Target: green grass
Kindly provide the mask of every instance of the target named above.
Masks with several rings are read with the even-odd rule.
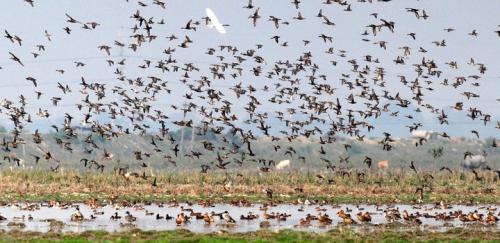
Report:
[[[118,233],[108,233],[101,231],[91,231],[78,234],[72,233],[25,233],[16,231],[0,233],[0,242],[51,242],[55,241],[64,242],[311,242],[416,242],[498,242],[500,238],[500,232],[493,230],[469,229],[456,229],[445,232],[422,231],[418,230],[414,231],[400,231],[396,229],[377,228],[372,230],[367,231],[361,230],[355,231],[349,228],[338,228],[325,233],[317,233],[298,231],[292,231],[288,230],[276,232],[266,231],[261,231],[246,233],[238,233],[232,234],[220,232],[219,233],[201,234],[193,233],[186,230],[166,231],[145,231],[135,230]]]

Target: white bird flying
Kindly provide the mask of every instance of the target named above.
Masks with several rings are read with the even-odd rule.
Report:
[[[208,26],[210,28],[216,27],[215,28],[219,33],[224,34],[226,33],[226,31],[223,25],[223,24],[220,23],[217,17],[211,9],[207,8],[206,7],[206,12],[207,16],[210,20]]]

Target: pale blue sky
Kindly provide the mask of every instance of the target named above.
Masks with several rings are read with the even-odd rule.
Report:
[[[386,68],[386,89],[411,97],[408,89],[401,86],[396,75],[407,75],[409,80],[415,79],[412,64],[418,62],[424,57],[435,60],[444,72],[442,77],[452,79],[457,76],[477,75],[477,67],[472,68],[466,64],[470,57],[487,66],[488,70],[477,88],[467,84],[457,89],[432,85],[436,90],[427,94],[424,98],[437,107],[443,107],[451,116],[449,128],[438,126],[436,117],[424,112],[418,117],[424,124],[426,128],[440,131],[450,129],[450,134],[470,136],[469,129],[478,129],[481,133],[499,137],[498,129],[494,129],[494,123],[499,119],[500,77],[500,37],[493,31],[500,30],[500,1],[459,1],[453,0],[431,1],[395,1],[388,3],[358,3],[352,0],[352,12],[345,12],[337,5],[323,5],[321,0],[302,0],[300,10],[307,19],[299,22],[293,19],[297,12],[289,0],[265,1],[254,0],[254,5],[259,6],[262,17],[254,29],[248,16],[255,11],[242,8],[247,1],[224,0],[210,1],[167,1],[167,9],[163,10],[148,0],[143,0],[149,7],[140,7],[136,1],[112,0],[36,0],[34,9],[22,1],[2,1],[0,5],[4,11],[0,17],[1,31],[6,30],[23,38],[23,46],[19,47],[5,38],[0,38],[0,98],[16,101],[22,92],[28,99],[28,111],[33,112],[41,107],[53,113],[53,121],[59,121],[65,112],[77,113],[73,105],[84,97],[78,93],[78,81],[82,75],[90,82],[104,82],[110,87],[120,84],[113,73],[115,67],[108,68],[105,59],[120,60],[120,57],[109,58],[96,47],[102,44],[113,45],[112,56],[127,56],[127,64],[123,69],[129,77],[157,75],[169,81],[169,87],[174,91],[172,96],[159,96],[155,104],[156,108],[164,110],[172,117],[179,115],[167,105],[183,103],[181,96],[185,90],[174,74],[162,74],[157,71],[136,68],[146,59],[158,60],[167,56],[160,52],[171,46],[177,49],[175,55],[179,62],[193,63],[202,69],[198,75],[209,76],[208,65],[217,61],[214,57],[203,54],[208,47],[215,47],[221,44],[237,46],[240,51],[255,47],[257,43],[265,45],[258,53],[266,59],[265,73],[272,68],[271,64],[278,60],[295,60],[303,52],[310,51],[321,68],[319,73],[328,75],[328,83],[339,88],[337,96],[344,98],[347,91],[341,87],[338,79],[342,73],[350,73],[350,66],[346,65],[346,60],[355,59],[364,66],[363,56],[369,54],[380,58],[378,66]],[[130,17],[137,8],[142,14],[158,21],[163,18],[167,24],[154,27],[153,33],[160,38],[135,53],[128,49],[121,51],[112,43],[116,40],[129,43],[130,28],[134,23]],[[196,33],[179,29],[190,19],[199,20],[205,15],[205,7],[210,7],[217,15],[220,21],[230,25],[227,29],[228,34],[223,35],[201,25]],[[492,115],[493,123],[484,128],[479,121],[471,121],[462,113],[451,111],[449,107],[458,101],[463,101],[466,107],[472,105]],[[379,20],[369,15],[375,12],[382,18],[396,22],[396,34],[384,30],[369,42],[363,42],[360,35],[368,24],[380,24]],[[402,137],[409,132],[403,126],[413,123],[403,118],[386,117],[380,122],[375,122],[377,135],[384,131],[393,131]],[[248,74],[236,80],[215,81],[213,85],[231,96],[228,87],[240,82],[258,87],[271,83],[265,79],[258,79]],[[66,22],[65,12],[83,22],[95,21],[101,24],[96,30],[87,31]],[[164,38],[172,34],[182,38],[187,34],[194,42],[189,49],[181,49]],[[401,45],[412,47],[412,53],[405,66],[396,66],[393,61],[397,55],[402,55]],[[416,19],[414,15],[405,11],[406,7],[425,9],[430,18],[426,20]],[[292,23],[277,30],[267,19],[272,14]],[[322,20],[315,17],[320,8],[337,26],[331,27],[321,24]],[[333,46],[337,55],[339,50],[347,50],[346,58],[328,56],[324,52],[329,46]],[[57,88],[57,82],[70,85],[73,90],[72,94],[63,96]],[[36,44],[44,44],[47,48],[36,60],[29,53],[36,50]],[[282,41],[288,41],[289,47],[279,47],[269,38],[280,34]],[[460,93],[467,90],[480,94],[480,98],[468,101]],[[9,52],[13,52],[24,61],[25,68],[9,60]],[[52,107],[50,99],[53,95],[63,97],[60,107]],[[333,44],[326,44],[316,36],[322,33],[333,37]],[[24,79],[28,76],[36,77],[39,84],[38,90]],[[385,51],[372,43],[379,40],[388,41],[388,49]],[[459,69],[454,71],[443,64],[453,60],[458,61]],[[446,39],[447,48],[438,48],[431,42]],[[35,99],[35,89],[46,93],[39,102]],[[53,34],[53,42],[48,42],[44,36],[44,29]],[[0,123],[9,124],[8,117],[0,113]],[[82,61],[87,65],[82,68],[75,68],[74,61]],[[261,110],[273,111],[278,108],[266,104]],[[61,29],[68,25],[73,31],[69,36]],[[480,35],[476,38],[468,35],[474,28]],[[420,45],[428,50],[426,54],[416,52]],[[416,41],[407,36],[408,32],[416,32]],[[337,60],[339,64],[336,68],[329,64],[329,60]],[[449,27],[454,28],[455,32],[447,33],[442,30]],[[55,69],[65,69],[65,75],[58,74]],[[306,39],[312,43],[305,47],[301,41]],[[251,69],[250,65],[242,66]]]

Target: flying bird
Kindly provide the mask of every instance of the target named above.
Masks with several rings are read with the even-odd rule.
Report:
[[[206,12],[208,19],[207,23],[208,21],[207,27],[211,28],[215,28],[218,32],[222,34],[226,34],[226,31],[223,24],[221,24],[219,20],[212,10],[210,8],[206,8]]]

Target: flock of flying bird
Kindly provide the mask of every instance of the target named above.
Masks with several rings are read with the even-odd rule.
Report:
[[[111,87],[107,84],[89,81],[82,76],[78,91],[84,96],[76,106],[78,115],[66,113],[63,124],[53,124],[53,128],[65,136],[56,139],[57,144],[69,152],[74,150],[72,141],[79,139],[83,141],[83,150],[88,157],[79,158],[84,166],[102,171],[108,162],[115,159],[114,154],[98,145],[96,136],[110,141],[127,133],[150,137],[151,151],[135,151],[132,156],[146,168],[145,158],[155,152],[174,164],[177,157],[187,156],[198,158],[205,153],[217,154],[213,162],[203,162],[202,171],[225,169],[230,163],[237,164],[252,160],[263,164],[262,171],[268,171],[271,161],[253,152],[253,143],[260,136],[266,136],[274,143],[286,141],[291,142],[300,137],[318,138],[322,145],[320,152],[327,168],[335,170],[336,166],[323,147],[335,142],[339,136],[349,136],[361,141],[376,127],[369,122],[385,113],[400,120],[404,119],[410,132],[421,129],[424,125],[411,114],[430,111],[443,126],[449,124],[447,107],[438,107],[425,100],[425,96],[435,90],[436,86],[471,89],[461,93],[462,98],[451,106],[453,110],[465,112],[470,119],[500,130],[500,122],[492,120],[492,115],[466,102],[480,97],[473,88],[482,85],[479,81],[487,71],[487,65],[471,58],[466,65],[478,71],[467,75],[450,78],[444,77],[448,68],[458,70],[461,64],[457,61],[442,63],[434,61],[431,54],[434,48],[447,48],[446,39],[413,48],[401,45],[401,54],[395,57],[393,63],[383,63],[377,56],[365,55],[362,59],[350,58],[348,51],[334,47],[332,34],[327,32],[302,40],[286,40],[278,35],[267,37],[268,45],[285,47],[296,41],[306,48],[310,45],[323,46],[331,67],[320,67],[312,52],[306,51],[297,57],[274,61],[264,58],[263,44],[256,43],[254,48],[244,49],[235,45],[221,45],[208,48],[204,54],[214,59],[207,70],[192,63],[182,63],[175,54],[204,40],[192,39],[191,34],[210,24],[210,18],[190,19],[174,34],[163,36],[157,29],[167,24],[165,20],[145,14],[144,9],[152,7],[168,10],[168,2],[160,0],[137,1],[137,10],[130,14],[130,38],[100,45],[95,48],[108,58],[103,65],[109,66],[121,84]],[[26,111],[27,99],[20,92],[18,101],[2,99],[0,113],[11,121],[14,126],[11,137],[4,136],[2,146],[4,153],[19,148],[20,144],[35,143],[40,153],[32,152],[37,163],[41,159],[55,163],[54,172],[60,162],[44,145],[42,135],[37,129],[30,138],[23,137],[23,128],[37,116],[43,119],[54,115],[47,109],[39,108],[35,115]],[[355,11],[354,5],[347,0],[325,0],[314,15],[307,15],[301,10],[306,1],[292,0],[291,6],[298,14],[290,20],[277,15],[263,16],[263,9],[250,0],[242,7],[252,29],[268,24],[276,29],[288,28],[300,21],[314,21],[332,30],[336,28],[335,16],[326,15],[326,8],[340,8],[346,11]],[[378,13],[371,13],[372,21],[359,31],[362,42],[375,44],[385,50],[389,48],[387,40],[379,40],[380,33],[406,35],[410,44],[415,44],[419,33],[400,33],[396,21],[385,18]],[[153,42],[167,43],[160,60],[145,60],[138,66],[142,71],[162,74],[139,77],[128,76],[122,70],[129,60],[125,57],[117,58],[111,54],[123,48],[137,53]],[[59,30],[45,30],[42,34],[47,42],[36,45],[32,55],[33,60],[43,56],[46,48],[58,39],[78,31],[93,31],[106,24],[93,21],[84,21],[66,12],[66,23],[62,23]],[[204,150],[182,151],[182,144],[171,135],[170,128],[195,128],[199,134],[213,133],[220,137],[222,146],[216,146],[209,141],[202,141]],[[184,115],[181,119],[174,119],[155,104],[156,100],[180,91],[173,89],[173,81],[166,81],[173,74],[180,76],[178,84],[187,90],[183,96],[184,106],[178,106],[172,103],[169,108]],[[386,69],[380,66],[390,64],[400,68],[411,66],[412,74],[398,77],[400,84],[406,88],[410,96],[386,89]],[[54,107],[67,95],[74,94],[69,84],[57,83],[59,96],[50,97]],[[401,10],[415,16],[416,21],[427,21],[433,15],[423,9],[408,8]],[[391,133],[385,132],[379,143],[381,149],[389,151],[393,148],[395,140]],[[285,148],[275,145],[274,150],[306,162],[307,158],[298,154],[292,146]],[[4,30],[4,37],[14,45],[23,46],[23,37],[10,30]],[[339,79],[326,75],[340,63],[350,66],[350,71],[341,73]],[[84,134],[75,129],[75,118],[83,114],[82,124],[90,128],[91,133]],[[123,118],[130,122],[130,126],[112,122],[102,124],[97,117],[106,114],[114,121]],[[9,52],[11,61],[24,68],[26,62],[15,53]],[[414,51],[426,56],[416,63],[407,63]],[[251,82],[244,86],[242,80],[268,80],[261,88]],[[500,25],[489,33],[480,34],[500,39]],[[217,83],[233,80],[234,84],[228,89],[217,88]],[[27,76],[25,80],[37,89],[37,77]],[[239,137],[242,142],[238,144],[229,141],[228,134]],[[203,117],[199,123],[188,118],[191,113]],[[270,119],[279,121],[278,129],[272,129]],[[473,38],[480,38],[477,29],[467,34]],[[37,7],[36,1],[26,0],[27,7]],[[87,63],[75,61],[75,68],[83,68]],[[358,0],[356,5],[369,4],[373,0]],[[44,94],[36,90],[36,99],[45,99]],[[132,174],[123,167],[119,173],[128,176]],[[266,110],[267,106],[279,107],[271,113]],[[440,136],[448,140],[449,134],[441,131]],[[415,145],[419,146],[427,142],[424,137]],[[367,157],[364,162],[371,167],[372,159]],[[447,33],[456,30],[447,26],[443,31]],[[348,90],[344,97],[338,89]],[[480,138],[477,129],[470,132]],[[246,114],[237,114],[237,109],[242,109]],[[5,159],[20,161],[6,155]],[[65,70],[58,69],[59,74],[64,75]],[[497,142],[493,139],[493,147],[498,147]],[[269,99],[262,99],[263,94],[268,95]],[[159,132],[151,131],[158,126]],[[152,185],[157,186],[155,178]],[[139,177],[140,173],[131,173]]]

